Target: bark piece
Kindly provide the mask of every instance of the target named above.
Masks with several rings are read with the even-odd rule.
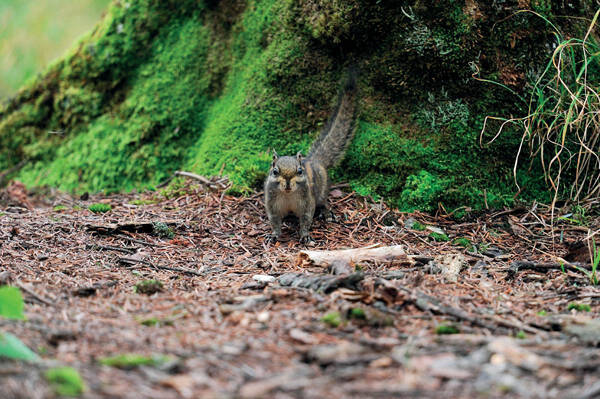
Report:
[[[304,250],[299,252],[298,257],[298,265],[307,266],[312,264],[325,267],[329,267],[336,261],[344,262],[348,264],[352,264],[367,260],[378,261],[405,260],[408,264],[413,264],[414,260],[406,254],[403,246],[399,245],[393,246],[378,247],[370,246],[360,248],[328,251],[314,250]]]

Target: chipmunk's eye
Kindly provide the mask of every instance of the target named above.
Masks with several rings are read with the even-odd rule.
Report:
[[[278,176],[279,175],[279,171],[276,167],[272,172],[274,176]]]
[[[298,168],[297,173],[297,175],[301,175],[303,174],[303,170],[302,168]]]

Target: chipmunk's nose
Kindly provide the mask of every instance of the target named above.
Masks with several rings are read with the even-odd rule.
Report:
[[[290,181],[291,180],[286,179],[285,189],[286,191],[290,191],[291,190]]]

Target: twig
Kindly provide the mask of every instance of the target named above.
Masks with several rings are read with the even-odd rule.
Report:
[[[491,321],[493,324],[487,321],[482,320],[482,316],[477,317],[469,314],[461,309],[446,305],[436,298],[418,291],[412,290],[403,286],[396,286],[400,289],[410,294],[415,305],[420,309],[424,311],[431,311],[435,313],[444,314],[454,317],[491,330],[495,330],[499,327],[506,327],[521,330],[532,333],[539,333],[544,331],[527,325],[520,322],[515,322],[501,318],[498,316],[493,316]]]
[[[174,179],[175,175],[171,175],[171,176],[156,186],[156,188],[162,188],[166,186]]]
[[[88,244],[87,243],[86,248],[91,249],[100,249],[109,250],[126,253],[131,254],[131,253],[135,253],[136,249],[134,248],[124,248],[120,247],[110,246],[95,244]]]
[[[161,247],[161,245],[157,244],[156,244],[142,240],[136,239],[132,237],[128,236],[124,234],[117,234],[114,236],[121,238],[126,239],[134,243],[135,243],[148,246],[157,247]]]
[[[123,258],[119,258],[119,262],[127,264],[135,264],[137,263],[146,265],[156,269],[166,270],[171,271],[189,274],[197,276],[202,276],[203,274],[194,270],[187,269],[175,267],[164,266],[160,265],[156,265],[150,262],[144,260],[124,257]]]
[[[199,181],[205,185],[210,186],[214,183],[210,181],[210,180],[203,176],[195,174],[190,172],[180,171],[175,171],[173,176],[182,176],[194,179]]]

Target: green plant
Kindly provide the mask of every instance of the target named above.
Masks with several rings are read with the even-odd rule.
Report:
[[[167,238],[172,239],[175,235],[172,229],[168,227],[167,223],[161,222],[154,222],[153,225],[153,230],[154,234],[155,234],[162,238]]]
[[[36,354],[29,349],[21,340],[12,334],[5,332],[0,332],[0,357],[4,357],[8,358],[32,361],[38,360],[39,358]]]
[[[57,212],[62,211],[68,208],[65,207],[67,206],[61,205],[56,205],[58,206],[54,206],[53,210]]]
[[[64,396],[77,396],[82,395],[85,389],[85,385],[78,371],[70,367],[60,367],[56,368],[52,368],[47,370],[45,374],[46,380],[51,384],[57,395]]]
[[[445,234],[435,232],[431,232],[429,235],[434,241],[443,242],[451,241],[450,240],[450,238]]]
[[[349,319],[364,320],[368,319],[367,318],[365,311],[361,308],[352,308],[349,310],[348,317]]]
[[[169,356],[159,355],[147,356],[133,353],[131,354],[121,354],[113,356],[100,358],[99,362],[104,365],[124,369],[132,369],[141,366],[154,366],[162,364],[170,360]]]
[[[590,280],[593,285],[598,285],[597,269],[600,263],[600,249],[596,245],[594,240],[592,237],[592,243],[590,247],[591,267],[591,271],[589,275]]]
[[[112,208],[113,207],[109,204],[99,203],[94,203],[96,204],[91,204],[88,208],[91,212],[96,213],[105,213],[111,210]]]
[[[464,237],[460,237],[453,240],[453,244],[461,246],[465,248],[469,251],[474,251],[475,248],[469,239]]]
[[[520,332],[519,330],[515,336],[517,339],[526,339],[527,337],[526,333],[524,331],[520,330]]]
[[[598,285],[599,283],[597,272],[598,267],[600,263],[600,249],[596,245],[594,240],[592,237],[592,242],[588,243],[590,252],[591,270],[586,269],[577,265],[570,265],[574,268],[585,275],[590,281],[591,285]],[[561,268],[563,273],[565,273],[564,263],[560,261]]]
[[[342,320],[341,316],[339,312],[331,312],[321,317],[321,321],[331,327],[336,328],[341,325],[342,321]]]
[[[156,317],[152,317],[150,318],[144,319],[140,321],[140,325],[141,324],[145,326],[153,327],[167,325],[173,325],[173,320],[165,319],[160,319]]]
[[[589,312],[591,311],[591,309],[590,305],[586,304],[582,304],[573,302],[569,303],[569,304],[567,309],[570,310],[582,311]]]
[[[563,220],[574,225],[581,226],[585,226],[589,225],[590,221],[589,216],[586,215],[586,210],[584,206],[578,205],[574,205],[570,214],[558,217],[557,220]]]
[[[461,332],[460,331],[458,327],[452,324],[439,324],[435,329],[435,333],[439,335],[453,334],[457,334]]]
[[[491,244],[487,243],[483,242],[483,243],[478,244],[478,249],[479,253],[483,253],[487,251],[489,249],[490,245]]]
[[[515,158],[514,171],[515,184],[519,187],[516,172],[523,148],[527,143],[531,159],[538,157],[543,167],[545,178],[554,193],[553,206],[561,194],[568,192],[571,199],[577,201],[600,197],[600,168],[598,168],[598,153],[600,149],[600,120],[597,116],[600,111],[600,97],[597,89],[600,82],[600,45],[592,34],[600,13],[599,9],[594,16],[583,38],[572,37],[568,38],[545,17],[533,11],[528,11],[541,18],[554,29],[557,45],[544,71],[536,78],[531,87],[528,100],[521,99],[527,106],[526,116],[515,118],[486,117],[481,133],[482,138],[489,120],[501,121],[500,128],[490,141],[496,140],[507,124],[515,124],[521,127],[523,131],[520,148]]]
[[[417,221],[416,220],[411,228],[417,231],[422,231],[426,230],[427,226]]]
[[[5,318],[14,319],[24,319],[24,304],[21,292],[18,287],[4,286],[0,286],[0,316]]]
[[[136,200],[132,200],[130,203],[133,205],[141,206],[155,204],[160,201],[156,199],[138,199]]]
[[[23,312],[24,306],[22,295],[20,291],[17,287],[2,286],[0,289],[0,317],[12,319],[25,319]],[[0,357],[33,361],[38,359],[38,356],[27,347],[20,339],[9,333],[0,331]]]

